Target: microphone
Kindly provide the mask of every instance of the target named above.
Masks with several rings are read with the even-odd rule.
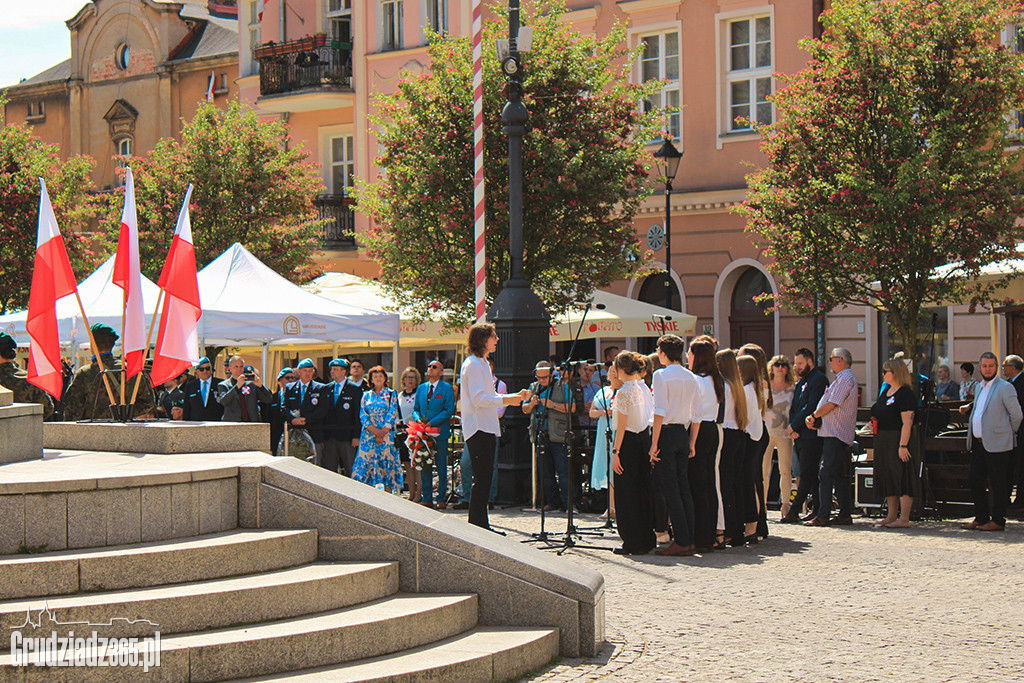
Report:
[[[603,310],[607,308],[606,304],[600,303],[595,303],[592,301],[575,301],[571,302],[576,306],[583,307],[590,307],[595,308],[599,310]]]
[[[669,315],[653,314],[652,317],[657,318],[659,318],[667,321],[671,321],[673,318]]]

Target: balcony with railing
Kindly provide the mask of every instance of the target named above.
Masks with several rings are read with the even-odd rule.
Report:
[[[354,199],[342,195],[328,194],[320,194],[313,201],[318,210],[320,219],[328,221],[323,226],[323,246],[327,249],[341,249],[352,248],[356,246],[355,233]]]
[[[280,43],[268,43],[255,49],[254,54],[259,63],[260,99],[259,108],[268,110],[263,101],[288,96],[304,103],[285,107],[279,111],[301,111],[350,104],[347,100],[354,100],[352,77],[352,44],[328,40],[325,34],[311,37]]]

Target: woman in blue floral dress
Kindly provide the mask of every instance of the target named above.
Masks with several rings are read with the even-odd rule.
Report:
[[[398,403],[396,393],[386,386],[387,374],[383,367],[375,366],[369,371],[368,376],[372,388],[364,393],[361,401],[360,416],[362,427],[359,449],[353,467],[353,479],[374,486],[383,485],[386,491],[401,490],[403,485],[402,468],[399,456],[394,444],[394,427],[398,410]]]

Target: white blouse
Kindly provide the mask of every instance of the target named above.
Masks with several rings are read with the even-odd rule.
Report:
[[[654,400],[652,392],[642,380],[632,380],[624,383],[615,396],[615,428],[618,429],[619,425],[624,425],[627,431],[638,433],[642,432],[651,425],[654,415]]]
[[[735,430],[739,429],[738,423],[735,416],[736,410],[736,405],[732,393],[732,389],[729,383],[725,382],[724,388],[725,400],[724,416],[722,424],[723,429],[731,429]]]
[[[399,397],[398,404],[400,414],[400,418],[403,423],[407,424],[412,421],[415,403],[415,389],[411,394],[405,395],[404,390],[398,393]]]
[[[747,409],[748,423],[745,430],[752,440],[757,441],[761,439],[764,425],[763,418],[758,406],[757,397],[757,388],[754,383],[749,383],[744,386],[744,391],[747,403]]]
[[[694,422],[707,421],[716,421],[718,416],[719,404],[718,399],[715,392],[713,379],[709,376],[696,375],[699,387],[697,399],[697,404],[694,413]]]

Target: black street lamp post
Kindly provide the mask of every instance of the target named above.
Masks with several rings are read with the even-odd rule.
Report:
[[[660,149],[652,155],[659,161],[659,169],[665,178],[665,265],[666,269],[665,290],[665,307],[672,310],[672,292],[673,284],[671,276],[671,215],[670,198],[673,188],[672,184],[678,169],[682,154],[673,144],[670,138],[666,137]]]
[[[531,288],[524,271],[522,144],[528,121],[528,112],[522,101],[523,67],[519,45],[519,0],[510,0],[508,54],[502,58],[501,68],[507,79],[508,100],[502,111],[503,131],[508,137],[509,171],[509,278],[495,299],[486,317],[494,323],[500,338],[495,360],[496,374],[507,380],[510,391],[526,386],[532,381],[534,364],[548,355],[550,319],[542,301]],[[506,442],[499,452],[499,496],[502,500],[521,501],[528,497],[531,472],[531,449],[529,441],[529,418],[516,407],[511,407],[505,414]]]

